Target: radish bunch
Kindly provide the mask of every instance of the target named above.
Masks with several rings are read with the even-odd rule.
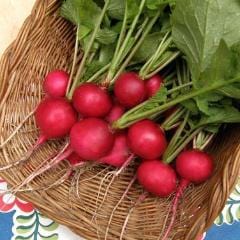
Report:
[[[68,138],[68,142],[62,151],[50,160],[48,164],[42,167],[28,177],[22,184],[27,184],[40,174],[50,169],[63,160],[67,160],[72,167],[70,168],[80,167],[90,162],[108,165],[120,169],[115,174],[111,182],[137,157],[141,162],[136,170],[135,178],[131,181],[132,185],[136,178],[146,191],[159,197],[167,197],[176,191],[176,195],[173,201],[172,219],[163,239],[167,239],[170,231],[174,223],[178,201],[186,187],[191,183],[198,184],[207,180],[211,175],[213,171],[213,160],[208,154],[196,149],[188,149],[180,153],[176,159],[176,168],[174,168],[165,161],[162,161],[162,157],[169,147],[168,144],[169,138],[160,124],[156,121],[148,119],[140,120],[132,124],[126,130],[120,130],[115,128],[115,123],[122,117],[126,110],[131,111],[131,109],[145,101],[154,97],[161,89],[164,84],[163,78],[159,75],[155,75],[146,81],[142,80],[138,74],[134,72],[129,72],[123,73],[117,78],[113,88],[113,92],[108,91],[105,87],[92,83],[84,83],[78,86],[73,93],[73,99],[68,101],[65,97],[69,80],[69,76],[65,71],[56,70],[48,74],[43,83],[43,88],[46,94],[45,98],[40,102],[36,109],[35,115],[36,123],[40,131],[40,136],[37,142],[28,152],[25,158],[18,162],[26,161],[37,148],[47,140]],[[174,110],[167,118],[179,111]],[[69,173],[67,177],[72,176]]]

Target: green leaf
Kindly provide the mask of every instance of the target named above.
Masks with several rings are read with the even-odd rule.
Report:
[[[215,93],[214,92],[210,94],[204,94],[197,97],[196,98],[196,102],[199,109],[199,110],[207,115],[211,115],[212,114],[211,107],[211,103],[217,102],[223,99],[223,96],[221,94]]]
[[[124,18],[125,4],[125,0],[111,0],[108,7],[108,14],[111,18],[121,20]]]
[[[212,133],[216,134],[214,133],[218,133],[219,129],[221,125],[222,124],[212,124],[210,125],[209,125],[205,127],[204,126],[204,130],[208,132]]]
[[[163,35],[161,32],[156,32],[148,35],[143,42],[134,56],[133,60],[139,62],[143,62],[145,61],[153,55],[158,47],[162,39]]]
[[[43,230],[44,229],[46,231],[50,231],[48,232],[53,231],[55,231],[58,227],[59,225],[57,223],[53,222],[47,225],[48,226],[42,225],[40,222],[40,224]]]
[[[116,44],[111,44],[109,45],[103,45],[100,50],[99,57],[99,62],[103,64],[104,65],[108,64],[112,59],[113,55],[114,55],[115,47]]]
[[[221,213],[214,222],[217,226],[218,224],[218,226],[223,224],[223,216]]]
[[[26,236],[18,236],[14,239],[17,240],[32,240],[32,238],[34,234],[33,233],[29,236],[24,237]]]
[[[62,5],[61,7],[61,11],[60,12],[63,17],[70,21],[74,24],[78,26],[82,26],[83,25],[91,29],[94,29],[95,25],[99,19],[99,18],[101,14],[101,8],[92,0],[65,0]]]
[[[232,205],[227,209],[226,214],[226,219],[227,223],[231,224],[235,221],[234,220],[232,213],[232,209],[233,205]]]
[[[240,99],[240,84],[238,83],[234,83],[236,84],[229,85],[222,88],[217,91],[224,95],[231,98]]]
[[[239,123],[240,121],[240,111],[234,107],[232,106],[222,106],[221,108],[217,107],[212,107],[211,110],[211,115],[209,116],[203,115],[198,125],[201,126],[207,125],[209,124],[228,123]]]
[[[198,108],[194,100],[190,99],[188,100],[187,100],[181,103],[181,105],[185,107],[187,109],[194,115],[198,114],[199,113]]]
[[[101,62],[97,61],[99,60],[95,60],[90,63],[91,64],[86,65],[85,73],[84,74],[81,80],[81,82],[87,81],[90,77],[91,77],[99,70],[103,67],[105,66],[105,64]]]
[[[81,40],[85,38],[92,30],[90,28],[83,25],[82,24],[79,28],[78,40]]]
[[[167,98],[167,92],[168,92],[166,87],[162,86],[158,92],[151,98],[144,103],[135,113],[140,113],[154,108],[157,107],[162,104],[166,102]]]
[[[27,225],[23,226],[20,226],[16,228],[16,232],[19,234],[24,234],[29,232],[32,231],[32,230],[35,226],[35,221],[34,223],[28,226]]]
[[[201,73],[198,80],[193,81],[194,87],[199,89],[206,86],[210,86],[222,81],[226,82],[230,79],[236,76],[239,72],[238,66],[236,64],[232,64],[236,61],[236,55],[232,53],[223,40],[222,40],[216,52],[212,57],[211,61],[205,71]],[[200,111],[207,115],[212,116],[214,120],[220,117],[219,113],[223,116],[222,123],[226,122],[233,122],[237,122],[238,116],[238,112],[234,111],[237,109],[231,107],[232,101],[229,99],[224,97],[229,89],[233,91],[233,95],[228,97],[233,97],[240,98],[237,96],[237,92],[231,85],[227,85],[227,86],[214,92],[210,92],[206,94],[201,95],[195,98],[198,107]],[[226,121],[225,116],[230,114],[228,120]],[[221,123],[221,122],[219,118],[218,120],[216,123]],[[226,111],[226,113],[223,112]]]
[[[231,78],[235,72],[233,68],[232,61],[233,57],[235,57],[231,54],[230,50],[226,44],[222,39],[219,45],[219,46],[214,54],[213,54],[208,66],[205,69],[199,76],[199,79],[193,79],[193,83],[195,88],[201,88],[205,86],[213,85],[217,82],[227,80]]]
[[[128,7],[128,14],[127,16],[129,20],[133,19],[136,15],[138,11],[138,9],[140,5],[140,0],[111,0],[108,6],[108,14],[111,18],[119,20],[123,20],[125,11],[125,6],[126,2],[128,4],[127,9]]]
[[[117,38],[118,34],[116,32],[106,28],[104,29],[100,29],[97,34],[96,39],[96,40],[102,44],[107,45],[115,42]]]
[[[27,223],[27,222],[31,221],[31,220],[35,214],[35,212],[34,212],[30,215],[22,216],[24,215],[17,216],[16,221],[21,224]]]
[[[172,16],[173,34],[173,40],[178,48],[185,54],[194,80],[196,81],[199,79],[200,75],[209,65],[213,55],[216,51],[220,43],[221,39],[225,40],[228,46],[231,46],[240,41],[240,22],[239,20],[240,4],[238,0],[226,0],[222,1],[218,0],[182,0],[176,2],[176,7]],[[218,59],[222,61],[223,59]]]
[[[175,0],[148,0],[146,1],[146,5],[149,9],[154,10],[156,10],[160,8],[162,5],[171,3],[175,3],[177,1]]]
[[[53,234],[48,236],[44,236],[40,234],[39,235],[41,238],[41,240],[58,240],[58,234]]]
[[[240,205],[239,205],[236,212],[236,216],[239,221],[240,219]]]

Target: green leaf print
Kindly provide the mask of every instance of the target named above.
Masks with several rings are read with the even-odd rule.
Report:
[[[226,224],[230,224],[230,225],[234,223],[234,221],[240,221],[240,177],[234,190],[227,201],[227,202],[222,212],[215,221],[215,224],[219,226],[219,225]]]
[[[58,227],[58,224],[47,218],[38,212],[38,211],[34,210],[31,214],[23,216],[21,215],[16,217],[16,225],[14,230],[13,231],[15,235],[12,239],[17,240],[58,240],[59,238],[58,233],[55,232]]]

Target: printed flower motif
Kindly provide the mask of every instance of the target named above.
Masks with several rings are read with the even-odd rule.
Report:
[[[28,203],[19,199],[10,193],[4,193],[5,190],[6,192],[7,187],[7,183],[1,179],[0,180],[0,212],[9,212],[15,209],[19,209],[24,212],[26,212],[28,213],[33,211],[34,209],[33,205],[30,203]]]
[[[232,225],[235,221],[240,221],[240,179],[239,177],[238,183],[227,201],[227,202],[222,212],[219,216],[215,221],[216,226],[220,226],[224,224]]]

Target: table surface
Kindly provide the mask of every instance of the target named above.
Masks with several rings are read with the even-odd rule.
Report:
[[[24,202],[8,194],[0,194],[0,240],[20,240],[24,239],[35,240],[45,239],[52,240],[81,240],[81,238],[77,236],[68,229],[41,215],[37,210],[33,208],[32,204]],[[0,56],[6,48],[15,38],[24,20],[30,12],[35,0],[0,0]],[[231,195],[221,215],[216,219],[215,223],[212,227],[206,234],[204,237],[205,240],[240,240],[240,180],[234,191]],[[0,191],[4,191],[8,185],[2,180],[0,180]]]

